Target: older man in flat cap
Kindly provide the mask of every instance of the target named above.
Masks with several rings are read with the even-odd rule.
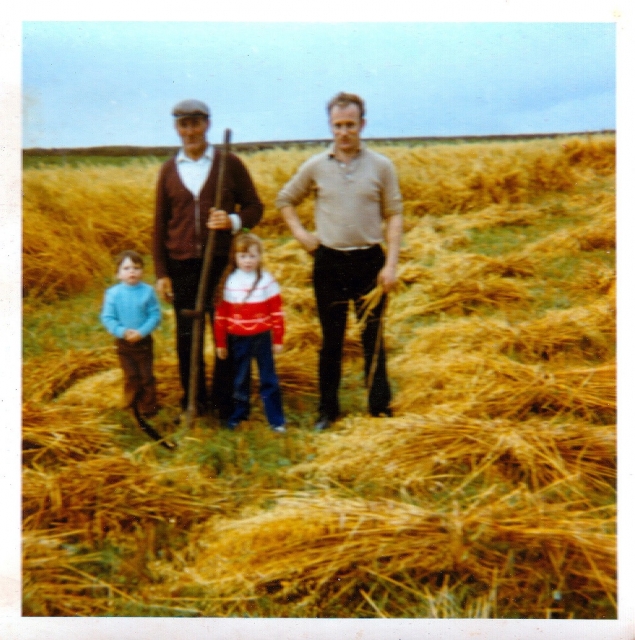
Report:
[[[187,409],[193,320],[180,312],[184,309],[194,309],[203,261],[203,255],[209,227],[215,230],[214,254],[210,274],[210,300],[206,315],[212,318],[211,296],[227,263],[233,233],[255,226],[262,217],[263,207],[247,169],[235,154],[227,154],[220,209],[214,208],[216,186],[219,169],[219,156],[208,143],[207,135],[211,122],[209,108],[204,102],[189,99],[179,102],[173,109],[175,128],[183,144],[177,155],[163,164],[157,181],[153,250],[158,292],[162,299],[173,304],[176,322],[176,342],[182,391],[181,407]],[[201,349],[197,398],[197,411],[202,414],[209,405],[222,418],[227,417],[231,410],[231,381],[230,360],[215,360],[214,372],[210,396],[207,392],[203,354]]]

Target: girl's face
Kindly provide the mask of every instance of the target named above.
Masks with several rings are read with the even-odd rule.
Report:
[[[253,272],[259,267],[261,255],[258,248],[255,244],[247,247],[244,251],[238,251],[235,256],[237,268],[247,272]]]
[[[136,264],[128,257],[126,257],[119,267],[117,274],[118,278],[123,282],[129,285],[136,285],[141,279],[143,270],[141,265]]]

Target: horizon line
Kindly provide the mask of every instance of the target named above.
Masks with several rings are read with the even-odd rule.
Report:
[[[420,141],[438,141],[461,140],[469,141],[476,140],[483,140],[548,138],[587,135],[616,134],[616,129],[603,129],[599,130],[592,130],[568,132],[534,133],[467,135],[423,136],[395,136],[363,138],[363,142],[382,143]],[[81,155],[88,151],[125,150],[135,150],[142,151],[179,149],[181,145],[148,145],[119,144],[115,145],[102,145],[59,147],[22,147],[22,153],[28,155],[35,155],[39,153],[56,154],[77,152]],[[261,149],[300,145],[320,145],[332,143],[332,138],[310,138],[308,139],[280,140],[241,142],[235,142],[230,145],[235,149]],[[210,143],[214,146],[220,146],[220,144]]]

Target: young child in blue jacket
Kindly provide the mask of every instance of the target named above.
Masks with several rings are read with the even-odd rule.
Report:
[[[156,382],[153,371],[153,343],[151,332],[160,324],[161,312],[158,300],[153,287],[141,281],[143,273],[143,259],[136,251],[125,250],[116,257],[117,275],[120,282],[106,290],[101,315],[101,321],[106,328],[116,339],[115,343],[124,378],[124,401],[126,407],[133,408],[135,402],[142,417],[151,417],[157,413]]]

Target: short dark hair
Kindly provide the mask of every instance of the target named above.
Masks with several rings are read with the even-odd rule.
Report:
[[[352,93],[340,92],[329,101],[327,105],[327,113],[330,118],[332,108],[335,106],[345,107],[351,104],[357,105],[360,113],[360,118],[364,118],[365,114],[365,105],[363,99],[357,95]]]
[[[143,267],[143,259],[141,255],[137,252],[133,250],[124,250],[118,254],[115,260],[117,271],[121,265],[126,258],[130,258],[133,264],[138,266]]]

